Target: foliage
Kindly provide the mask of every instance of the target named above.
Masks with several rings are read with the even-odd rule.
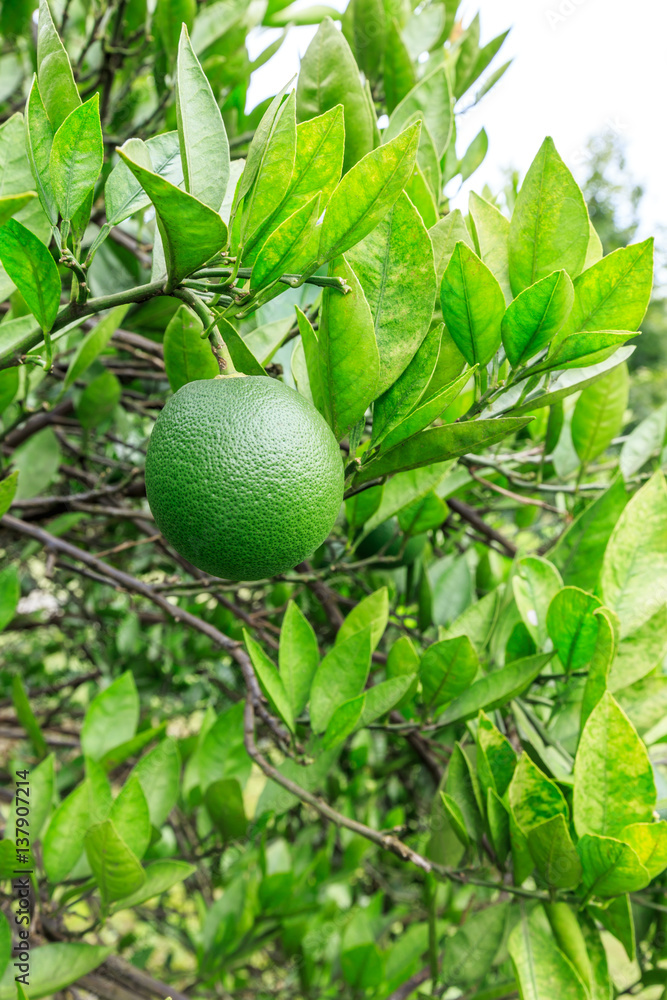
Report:
[[[454,2],[411,4],[352,0],[338,29],[322,8],[159,0],[151,20],[142,0],[95,7],[73,2],[53,11],[41,0],[34,53],[31,4],[3,4],[6,119],[0,127],[2,181],[0,371],[4,476],[0,481],[4,567],[0,573],[1,683],[8,702],[5,778],[30,771],[30,827],[8,801],[0,849],[0,879],[9,880],[19,848],[34,865],[38,912],[28,995],[34,1000],[76,983],[102,998],[139,995],[404,999],[414,996],[609,998],[624,974],[622,947],[642,984],[665,984],[662,894],[667,857],[662,746],[666,703],[667,488],[663,477],[666,409],[655,410],[627,436],[628,361],[652,291],[652,240],[603,253],[581,190],[549,138],[537,153],[508,215],[474,194],[467,215],[448,208],[448,182],[471,175],[486,151],[486,133],[457,153],[456,115],[483,97],[505,70],[491,67],[505,35],[480,46],[479,17],[463,28]],[[202,574],[172,551],[156,531],[145,497],[143,463],[154,414],[180,384],[220,372],[284,378],[324,414],[346,457],[346,500],[332,535],[309,560],[276,578],[240,586]],[[319,23],[294,84],[246,115],[249,74],[284,38],[251,63],[245,46],[248,30]],[[5,921],[0,924],[0,1000],[16,997]]]

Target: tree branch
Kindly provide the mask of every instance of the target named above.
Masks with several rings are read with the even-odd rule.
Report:
[[[394,835],[381,832],[346,816],[336,810],[325,801],[287,778],[260,753],[255,742],[254,704],[261,704],[261,696],[250,658],[241,646],[214,626],[170,602],[142,581],[112,566],[63,539],[57,537],[36,526],[6,514],[0,521],[0,526],[35,539],[43,544],[48,550],[60,552],[80,562],[95,572],[112,580],[128,591],[139,594],[160,607],[169,617],[202,633],[230,654],[240,667],[249,692],[245,705],[244,724],[244,742],[249,755],[267,776],[301,801],[310,805],[324,818],[363,837],[382,849],[390,852],[403,861],[411,864],[425,872],[433,872],[440,877],[464,884],[474,884],[528,898],[548,901],[552,898],[546,893],[528,890],[480,877],[466,871],[451,869],[432,861],[421,855]]]

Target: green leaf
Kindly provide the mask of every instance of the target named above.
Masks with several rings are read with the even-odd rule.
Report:
[[[479,712],[477,723],[476,739],[477,747],[477,767],[481,786],[486,790],[491,788],[503,797],[510,783],[516,767],[517,759],[515,751],[507,738],[500,732],[483,711]]]
[[[648,416],[637,425],[623,443],[620,455],[619,465],[621,473],[625,481],[630,480],[652,457],[661,453],[667,434],[667,405],[663,405]]]
[[[225,841],[239,839],[245,836],[248,823],[245,812],[241,787],[236,777],[229,779],[221,779],[212,783],[206,790],[204,798],[206,807],[216,828],[222,835]]]
[[[452,752],[448,768],[445,787],[447,795],[451,798],[462,815],[467,833],[474,841],[479,842],[483,833],[482,804],[481,794],[477,777],[468,757],[460,744],[456,743]]]
[[[515,819],[522,832],[527,836],[531,829],[559,814],[567,819],[568,815],[567,803],[557,784],[551,780],[539,769],[525,751],[519,759],[510,784],[508,798]]]
[[[128,310],[129,305],[122,305],[116,307],[103,316],[90,332],[81,340],[70,362],[64,382],[65,389],[69,387],[81,376],[104,349],[116,331],[120,326]]]
[[[396,677],[408,675],[417,675],[419,667],[420,659],[412,641],[407,635],[402,635],[394,642],[389,651],[387,657],[386,673],[389,679]],[[415,682],[399,706],[409,701],[417,687]]]
[[[74,109],[56,131],[50,153],[49,171],[55,197],[63,219],[70,221],[84,202],[95,184],[103,164],[104,152],[99,109],[99,95],[95,94],[90,100]]]
[[[588,211],[580,188],[558,154],[551,138],[547,138],[529,169],[517,199],[510,226],[509,239],[510,274],[512,289],[515,295],[556,270],[564,269],[572,279],[581,273],[585,261],[589,238],[589,224]],[[606,324],[605,329],[614,328],[617,324]],[[582,329],[580,324],[573,329]]]
[[[413,674],[397,676],[373,685],[365,692],[364,703],[359,728],[367,726],[383,716],[396,707],[413,685],[417,675]]]
[[[407,535],[418,535],[441,526],[445,521],[448,515],[448,509],[446,503],[433,490],[423,497],[404,508],[399,514],[399,523],[401,530]]]
[[[57,225],[58,211],[49,171],[49,160],[54,135],[54,131],[43,103],[36,75],[33,79],[25,110],[25,129],[26,151],[42,207],[52,225]]]
[[[473,680],[479,667],[479,663],[476,652],[467,636],[461,636],[456,638],[442,640],[429,646],[423,656],[420,668],[420,676],[425,704],[432,714],[467,689]]]
[[[658,611],[638,629],[624,638],[622,642],[616,643],[615,656],[609,675],[609,687],[612,692],[632,684],[649,674],[661,665],[667,652],[667,605],[662,605]],[[613,616],[613,611],[607,613]]]
[[[61,283],[57,267],[53,258],[43,242],[21,223],[12,218],[0,229],[0,259],[7,273],[21,293],[26,303],[45,333],[51,330],[57,315],[60,303]]]
[[[169,60],[173,60],[176,56],[183,24],[185,24],[188,31],[192,31],[197,10],[196,0],[158,0],[153,17],[153,24],[164,47]]]
[[[581,979],[588,988],[595,985],[591,982],[592,970],[582,926],[572,905],[563,901],[553,901],[543,905],[555,939],[558,945],[577,971]],[[604,1000],[608,1000],[610,983],[608,981],[606,990],[603,995]]]
[[[337,257],[366,237],[384,217],[398,199],[412,171],[416,156],[420,127],[417,122],[386,144],[370,152],[345,175],[333,192],[325,213],[320,240],[319,262],[323,263]]]
[[[169,181],[175,186],[180,187],[184,182],[178,135],[177,131],[169,131],[149,139],[144,143],[138,138],[128,139],[121,148],[133,161]],[[105,188],[105,204],[108,226],[115,226],[131,215],[149,206],[151,202],[140,183],[122,159],[116,162],[106,181]]]
[[[0,414],[5,410],[14,399],[19,389],[19,370],[17,365],[0,371]],[[2,495],[2,485],[0,485],[0,495]],[[0,499],[0,507],[3,505]]]
[[[319,665],[314,677],[310,694],[310,713],[312,730],[317,733],[324,731],[336,709],[346,702],[362,693],[368,676],[371,658],[371,627],[369,626],[332,648]]]
[[[306,274],[312,271],[317,255],[317,242],[316,223],[320,213],[320,194],[316,195],[281,223],[271,234],[261,248],[254,263],[250,283],[251,290],[270,285],[286,273]]]
[[[556,944],[542,908],[535,908],[528,912],[522,907],[520,919],[510,934],[508,948],[514,970],[519,986],[522,1000],[551,1000],[555,995],[561,1000],[588,1000],[589,992],[570,961]]]
[[[291,703],[286,692],[283,681],[276,667],[258,643],[257,643],[244,628],[244,640],[260,685],[270,703],[285,723],[290,731],[294,733],[295,727]]]
[[[186,879],[196,871],[195,867],[187,863],[176,860],[159,860],[150,864],[144,869],[146,878],[141,887],[131,895],[124,898],[113,906],[113,913],[123,909],[133,909],[147,900],[155,897],[167,891],[176,884]]]
[[[366,693],[362,693],[338,706],[334,711],[326,726],[326,730],[322,738],[322,746],[324,750],[330,750],[340,745],[361,725],[362,715],[366,698]]]
[[[480,709],[490,711],[505,704],[524,692],[541,672],[553,654],[545,653],[513,661],[510,666],[497,670],[473,683],[468,690],[453,701],[438,718],[438,725],[443,726],[458,721],[464,721],[477,715]]]
[[[30,769],[30,835],[33,841],[38,839],[51,812],[55,786],[54,753],[46,757],[35,767]],[[7,830],[15,829],[16,811],[16,799],[14,799],[7,824]]]
[[[226,191],[230,173],[229,144],[221,113],[211,87],[191,44],[187,26],[183,23],[179,42],[177,66],[175,81],[175,98],[181,156],[186,190],[216,212],[220,210]]]
[[[607,688],[610,669],[615,657],[617,647],[618,619],[608,608],[600,607],[593,613],[598,623],[598,633],[594,653],[589,666],[582,701],[581,712],[580,729],[583,729],[590,714],[604,693]]]
[[[592,595],[574,587],[565,587],[554,596],[549,606],[546,623],[548,632],[565,671],[578,670],[590,662],[595,652],[598,634],[598,619],[594,612],[601,606],[601,602]]]
[[[488,788],[486,794],[486,804],[487,822],[491,844],[500,864],[504,865],[510,851],[510,820],[508,807],[493,788]]]
[[[653,280],[653,238],[615,251],[578,277],[574,284],[575,300],[571,314],[560,334],[563,339],[567,334],[584,331],[637,330],[645,314],[651,292]]]
[[[20,596],[20,587],[17,568],[14,564],[10,564],[0,571],[0,632],[11,622],[15,614]]]
[[[451,463],[442,462],[413,471],[402,472],[391,478],[385,485],[381,492],[381,499],[379,505],[375,505],[373,512],[367,517],[364,529],[364,536],[409,504],[423,498],[431,489],[435,489],[442,481],[451,467]],[[373,493],[368,489],[367,493]]]
[[[223,778],[236,778],[241,785],[245,785],[251,770],[251,761],[245,750],[244,741],[244,702],[238,702],[220,715],[206,731],[195,758],[191,758],[186,767],[186,779],[190,768],[194,771],[191,777],[193,786],[198,784],[203,793],[214,782]]]
[[[373,117],[359,78],[359,71],[347,41],[327,16],[322,22],[301,61],[297,90],[297,117],[300,122],[319,116],[340,104],[344,110],[345,140],[344,173],[373,149]]]
[[[385,93],[385,101],[390,114],[403,98],[412,90],[416,82],[415,72],[412,61],[395,18],[391,17],[388,21],[386,35],[383,70],[383,78]]]
[[[533,827],[527,832],[527,842],[530,853],[540,874],[550,888],[565,890],[573,890],[581,883],[582,873],[582,865],[571,837],[565,815],[559,813]]]
[[[382,443],[382,450],[385,451],[406,440],[432,424],[435,419],[443,415],[445,410],[466,386],[477,369],[477,365],[473,369],[469,369],[456,379],[439,389],[432,395],[428,396],[425,401],[413,409],[406,418],[389,432]]]
[[[30,1000],[36,1000],[49,996],[74,983],[100,966],[113,951],[114,947],[98,946],[80,942],[43,944],[30,950],[29,992]],[[0,982],[0,1000],[16,1000],[16,983],[14,978],[16,970],[10,964]]]
[[[120,899],[137,891],[145,880],[145,874],[137,858],[120,836],[111,820],[91,826],[85,836],[84,841],[87,857],[100,891],[104,907],[110,902]]]
[[[231,212],[232,216],[236,213],[239,204],[255,183],[265,154],[267,144],[274,128],[276,119],[281,111],[285,95],[292,82],[291,79],[272,100],[256,128],[248,152],[245,163],[237,184]]]
[[[343,107],[339,104],[313,119],[304,121],[297,125],[296,140],[296,156],[290,185],[284,200],[269,221],[272,229],[276,229],[278,225],[318,195],[320,196],[320,212],[324,209],[340,179],[343,161],[345,137]]]
[[[90,382],[84,390],[76,407],[76,416],[80,424],[87,429],[92,429],[111,417],[121,398],[122,388],[118,379],[111,371],[105,371]]]
[[[62,802],[54,812],[43,840],[43,865],[48,878],[55,883],[61,882],[66,878],[81,856],[83,849],[83,838],[90,824],[90,808],[88,782],[84,781],[73,790]]]
[[[312,627],[294,601],[290,600],[282,623],[279,646],[279,670],[295,719],[301,714],[307,702],[312,682],[318,666],[319,658],[317,639]]]
[[[61,460],[60,447],[52,428],[47,427],[32,436],[14,451],[12,461],[14,468],[19,474],[15,496],[15,500],[30,498],[40,493],[51,483],[57,472]]]
[[[608,837],[617,837],[626,826],[651,820],[656,800],[656,791],[652,768],[646,748],[630,721],[609,692],[605,692],[589,716],[581,736],[575,760],[574,771],[573,817],[576,830],[580,837],[587,833],[597,834]]]
[[[557,570],[548,560],[535,556],[527,556],[519,561],[516,574],[512,580],[514,596],[522,619],[538,648],[543,646],[547,638],[547,618],[549,606],[556,594],[562,587],[562,581]]]
[[[120,148],[119,154],[145,190],[155,207],[160,234],[162,239],[169,282],[172,287],[207,261],[223,247],[227,240],[227,228],[221,217],[206,205],[160,176],[132,161]]]
[[[177,743],[169,737],[160,743],[137,763],[132,772],[139,780],[148,804],[151,823],[157,830],[162,826],[178,798],[180,774],[180,756]]]
[[[2,976],[10,961],[12,950],[12,932],[6,916],[2,912],[0,915],[0,976]]]
[[[556,994],[560,1000],[588,1000],[589,992],[573,965],[555,942],[549,925],[542,909],[536,908],[527,912],[522,906],[521,917],[510,935],[508,946],[513,968],[520,988],[522,1000],[550,1000]]]
[[[37,29],[37,74],[40,90],[46,111],[54,130],[58,128],[71,112],[79,106],[81,102],[73,75],[68,55],[57,33],[50,10],[48,0],[39,0],[39,13]]]
[[[143,857],[149,845],[151,837],[151,826],[148,805],[144,793],[137,777],[133,776],[125,784],[112,805],[109,818],[113,823],[117,833],[126,845],[139,860]]]
[[[129,758],[138,755],[149,743],[164,737],[166,730],[166,722],[162,722],[160,725],[141,731],[131,739],[124,742],[106,752],[99,762],[104,771],[108,773]]]
[[[620,838],[633,849],[642,865],[646,868],[652,881],[667,868],[667,822],[663,821],[657,822],[632,824],[626,827],[621,833]]]
[[[519,430],[529,422],[530,418],[517,418],[467,421],[463,423],[449,424],[425,430],[396,445],[362,467],[355,477],[355,484],[363,483],[380,476],[442,462],[471,452],[477,453]]]
[[[583,390],[576,404],[572,418],[571,430],[573,443],[584,467],[605,451],[622,429],[629,395],[629,379],[627,365],[621,364],[597,381]]]
[[[632,906],[628,895],[623,895],[613,899],[605,906],[589,905],[589,912],[615,937],[619,940],[625,949],[630,961],[635,961],[635,930]]]
[[[81,732],[82,751],[88,757],[98,761],[109,750],[132,738],[135,734],[139,718],[139,699],[132,672],[128,670],[102,691],[96,695],[87,710]]]
[[[35,197],[35,192],[29,191],[24,193],[0,197],[0,226],[2,226]]]
[[[372,313],[380,361],[380,382],[382,391],[388,389],[405,370],[425,338],[432,317],[436,283],[431,240],[418,212],[403,191],[387,215],[366,238],[351,250],[347,257],[360,282]],[[410,272],[410,281],[406,284],[405,275]]]
[[[574,297],[574,289],[570,278],[564,269],[548,275],[522,291],[510,305],[502,319],[502,341],[511,364],[514,368],[523,364],[547,346],[563,325],[572,308]]]
[[[453,105],[448,76],[444,66],[440,66],[424,77],[401,101],[392,113],[389,124],[383,136],[384,142],[393,138],[417,118],[422,119],[432,137],[438,159],[442,158],[449,144],[452,132],[453,120]]]
[[[501,323],[505,310],[504,296],[496,278],[479,257],[462,242],[458,242],[443,276],[440,288],[440,295],[443,318],[456,345],[471,366],[477,364],[484,366],[491,360],[500,345],[501,337]]]
[[[247,343],[247,338],[243,338],[232,324],[221,315],[218,320],[217,325],[236,370],[248,375],[266,376],[266,372],[251,350]],[[208,350],[211,353],[209,345]]]
[[[489,142],[486,130],[483,127],[471,142],[459,163],[459,171],[463,183],[482,165],[488,151],[488,146]]]
[[[443,807],[456,836],[464,847],[468,847],[471,841],[461,809],[455,800],[444,791],[440,791],[440,795]]]
[[[614,355],[618,348],[637,335],[631,331],[626,332],[612,331],[596,331],[571,334],[553,341],[546,359],[530,368],[530,372],[535,374],[554,369],[564,370],[588,367],[599,364]]]
[[[447,936],[443,955],[441,975],[444,985],[462,990],[483,979],[491,969],[493,961],[502,943],[507,923],[508,907],[506,903],[495,903],[469,915],[453,936]]]
[[[12,115],[0,125],[0,184],[3,197],[22,196],[35,190],[35,182],[26,151],[26,130],[23,117],[19,112]],[[46,245],[51,239],[51,225],[42,208],[39,199],[33,197],[16,213],[16,219]],[[11,291],[10,280],[0,269],[0,284],[4,290],[1,294],[6,295]],[[3,328],[9,325],[5,320]]]
[[[532,412],[547,406],[553,406],[570,395],[579,392],[617,366],[627,361],[634,351],[634,347],[621,347],[605,360],[582,370],[562,370],[550,371],[546,376],[533,378],[530,382],[519,381],[502,394],[482,412],[484,416],[498,415],[509,411],[513,414]]]
[[[511,304],[512,296],[509,275],[509,234],[510,222],[496,207],[475,193],[471,192],[469,202],[470,219],[475,239],[476,249],[478,254],[497,279],[507,304]]]
[[[373,406],[373,425],[372,444],[378,444],[414,410],[425,397],[427,388],[435,369],[438,358],[442,333],[442,324],[431,327],[406,369],[386,392],[376,399]]]
[[[21,679],[19,675],[14,675],[12,682],[12,699],[16,713],[17,719],[28,735],[36,754],[40,759],[46,757],[48,748],[37,719],[31,707]],[[0,607],[5,606],[5,596],[8,588],[4,584],[3,578],[8,570],[16,572],[15,566],[11,566],[0,574]],[[16,579],[16,595],[18,598],[18,579]],[[0,624],[2,621],[2,615],[0,611]]]
[[[257,167],[257,174],[253,184],[244,197],[240,236],[241,246],[249,248],[253,245],[255,235],[261,232],[265,222],[279,206],[289,189],[296,156],[296,96],[294,90],[280,107],[273,121]]]
[[[606,546],[613,529],[627,502],[626,489],[620,476],[609,488],[585,508],[560,537],[557,544],[550,552],[550,559],[559,569],[565,582],[589,592],[595,590]]]
[[[164,337],[164,358],[167,377],[173,393],[184,385],[195,380],[213,378],[219,374],[218,363],[212,352],[208,339],[202,339],[203,324],[187,305],[181,305],[169,321]]]
[[[384,51],[386,32],[386,15],[383,0],[354,0],[352,7],[352,31],[356,60],[360,68],[368,79],[375,80],[380,73]]]
[[[429,236],[433,245],[437,281],[440,288],[443,276],[458,242],[464,242],[470,250],[475,251],[474,241],[468,230],[464,217],[459,209],[455,209],[429,229]]]
[[[345,296],[333,289],[325,289],[322,298],[322,313],[317,338],[317,352],[318,364],[315,384],[319,384],[324,394],[323,402],[325,415],[337,438],[341,439],[361,418],[379,390],[379,356],[371,312],[355,273],[343,257],[330,264],[330,272],[344,279],[351,289]],[[304,340],[307,360],[310,348]]]
[[[586,833],[578,841],[577,848],[583,867],[583,882],[589,899],[593,895],[603,898],[617,896],[627,892],[635,892],[645,887],[650,882],[650,876],[631,847],[617,839]]]
[[[617,612],[621,625],[621,637],[627,636],[641,627],[664,604],[667,591],[667,489],[663,475],[658,471],[632,498],[619,516],[606,548],[600,579],[600,584],[603,602]]]
[[[372,652],[376,649],[383,635],[387,625],[389,612],[388,587],[383,587],[366,597],[355,606],[342,623],[336,637],[336,645],[367,628],[370,628],[371,646]]]
[[[589,225],[590,231],[589,240],[586,257],[583,270],[586,270],[601,260],[604,254],[602,243],[598,234],[589,218]]]

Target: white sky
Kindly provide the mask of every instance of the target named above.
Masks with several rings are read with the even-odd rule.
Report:
[[[667,224],[667,133],[662,112],[667,94],[667,5],[661,0],[544,0],[463,0],[461,11],[465,26],[477,10],[481,11],[482,44],[510,26],[513,30],[493,65],[497,66],[513,55],[515,60],[503,79],[477,107],[459,119],[458,155],[483,125],[489,134],[489,151],[483,165],[465,187],[465,196],[454,202],[464,208],[469,188],[480,190],[485,182],[498,189],[504,168],[515,167],[524,174],[546,134],[553,137],[559,152],[578,178],[584,175],[587,139],[610,128],[620,133],[626,144],[628,167],[633,179],[646,187],[640,236],[650,235],[657,225]],[[298,68],[298,62],[315,28],[293,28],[279,54],[254,75],[249,96],[251,106],[283,85]],[[275,33],[254,40],[252,55],[264,47]],[[344,9],[347,0],[327,0],[333,6]]]

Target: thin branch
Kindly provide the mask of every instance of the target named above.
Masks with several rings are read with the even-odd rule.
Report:
[[[456,513],[464,520],[473,527],[481,534],[500,545],[504,550],[506,554],[512,558],[516,556],[518,550],[514,544],[506,538],[498,531],[487,524],[474,508],[459,500],[454,498],[448,498],[446,502],[449,508]]]
[[[430,977],[430,969],[427,967],[414,974],[410,979],[409,979],[390,994],[387,1000],[408,1000],[411,994]]]

